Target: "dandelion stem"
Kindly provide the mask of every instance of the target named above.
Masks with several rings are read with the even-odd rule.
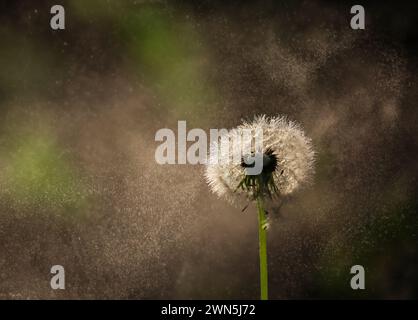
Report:
[[[259,248],[260,270],[260,280],[261,300],[268,300],[268,277],[267,256],[267,244],[266,223],[267,225],[266,215],[264,207],[264,203],[262,197],[257,197],[258,218],[259,226]]]

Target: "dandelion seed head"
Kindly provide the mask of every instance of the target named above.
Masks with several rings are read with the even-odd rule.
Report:
[[[247,165],[235,159],[246,155],[247,150],[251,150],[251,153],[263,153],[263,173],[271,173],[274,185],[279,195],[284,196],[290,195],[301,187],[311,182],[314,171],[314,161],[315,155],[310,138],[306,136],[301,127],[296,123],[282,116],[270,117],[264,115],[256,117],[253,122],[244,122],[220,138],[231,143],[228,148],[220,148],[221,143],[215,143],[211,144],[205,175],[207,181],[212,191],[220,197],[226,199],[230,202],[238,205],[254,196],[248,190],[236,189],[246,174]],[[253,143],[256,137],[262,137],[262,146]]]

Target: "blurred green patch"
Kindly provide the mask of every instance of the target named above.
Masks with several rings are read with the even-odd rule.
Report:
[[[151,88],[160,101],[159,111],[170,114],[177,118],[183,118],[187,116],[189,120],[196,119],[203,122],[207,117],[206,112],[208,103],[213,102],[215,98],[214,89],[208,80],[208,70],[209,66],[208,53],[203,40],[196,27],[198,23],[179,9],[174,9],[166,3],[143,2],[139,3],[108,1],[104,4],[97,0],[87,2],[78,0],[71,3],[74,13],[81,19],[87,23],[94,21],[95,25],[105,24],[112,27],[112,36],[117,35],[124,51],[126,66],[128,70],[133,72],[147,87]]]
[[[0,196],[11,202],[17,207],[23,207],[33,209],[44,209],[55,213],[74,212],[81,212],[87,201],[86,190],[69,160],[65,150],[61,149],[50,129],[13,126],[1,137],[0,175],[2,180],[1,185]]]
[[[205,110],[204,104],[209,102],[212,97],[212,91],[205,77],[207,73],[207,64],[205,51],[203,43],[194,27],[192,22],[183,17],[183,19],[177,17],[166,10],[160,10],[153,7],[144,7],[137,11],[127,16],[124,22],[124,28],[130,41],[130,53],[134,60],[136,69],[148,82],[162,99],[164,103],[170,106],[170,111],[179,116],[183,116],[187,114],[199,114]]]

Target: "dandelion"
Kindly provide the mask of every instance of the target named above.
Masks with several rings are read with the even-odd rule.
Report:
[[[311,142],[299,125],[285,117],[267,117],[263,115],[255,118],[253,122],[246,122],[222,136],[220,140],[230,142],[227,147],[222,148],[222,143],[212,143],[210,150],[205,175],[207,181],[212,191],[220,197],[224,198],[234,205],[242,205],[248,201],[255,202],[258,210],[259,232],[260,276],[261,299],[268,299],[267,255],[266,240],[267,236],[266,231],[268,224],[265,207],[266,201],[275,201],[280,198],[286,197],[310,182],[313,175],[314,153]],[[256,175],[251,175],[248,170],[255,165],[247,159],[256,159],[257,155],[262,162],[262,172]],[[261,145],[253,144],[261,137]]]

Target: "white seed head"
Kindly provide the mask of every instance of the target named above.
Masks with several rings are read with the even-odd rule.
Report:
[[[262,152],[263,154],[270,153],[274,155],[276,164],[272,170],[273,183],[280,196],[285,196],[289,195],[304,185],[310,182],[314,172],[314,162],[315,154],[312,147],[311,139],[306,136],[299,125],[283,116],[267,117],[263,115],[255,118],[253,122],[245,122],[221,137],[220,141],[229,141],[229,147],[221,148],[222,143],[211,143],[205,174],[206,179],[212,191],[220,197],[224,198],[233,204],[240,205],[244,199],[253,199],[254,195],[246,190],[239,188],[240,183],[246,175],[246,169],[241,162],[236,160],[250,150],[255,153]],[[253,145],[255,138],[262,136],[262,146]],[[248,136],[248,132],[253,133]]]

